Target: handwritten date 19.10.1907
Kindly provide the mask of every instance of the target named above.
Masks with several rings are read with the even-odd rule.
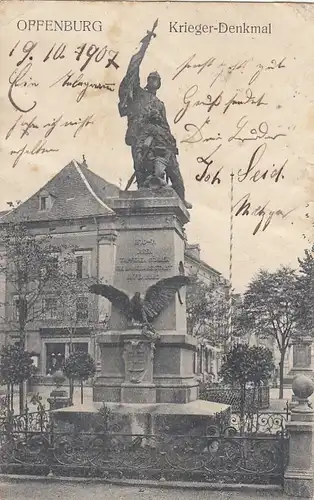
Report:
[[[94,44],[83,43],[74,49],[74,54],[76,54],[75,60],[83,63],[79,69],[82,72],[92,60],[97,63],[101,62],[105,59],[106,64],[105,68],[112,66],[116,69],[120,68],[116,61],[119,52],[109,48],[108,46],[100,47]],[[56,42],[47,52],[45,56],[43,57],[42,62],[46,62],[49,60],[53,60],[64,59],[70,50],[67,43],[56,44]],[[17,67],[23,64],[26,60],[33,61],[36,47],[38,46],[38,42],[28,41],[21,47],[22,57],[17,61],[16,65]],[[15,54],[17,49],[20,49],[20,40],[14,46],[9,53],[10,58]]]

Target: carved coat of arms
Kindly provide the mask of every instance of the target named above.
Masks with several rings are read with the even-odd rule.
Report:
[[[139,383],[143,381],[152,382],[152,364],[154,347],[151,343],[138,340],[131,340],[124,343],[124,352],[123,356],[125,364],[125,380],[132,383]]]

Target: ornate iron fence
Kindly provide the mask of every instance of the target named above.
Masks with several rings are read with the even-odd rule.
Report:
[[[29,432],[45,432],[49,429],[51,421],[50,417],[51,413],[49,410],[45,410],[43,406],[39,411],[35,412],[30,412],[27,405],[23,414],[14,415],[14,413],[7,410],[1,418],[0,416],[0,434],[4,432],[23,432],[21,431]]]
[[[241,404],[241,394],[239,389],[230,387],[208,386],[200,389],[200,398],[204,400],[230,405],[232,412],[239,412]],[[254,405],[258,410],[264,410],[269,408],[270,400],[269,386],[264,386],[257,389],[246,389],[245,406],[247,410]]]
[[[1,430],[0,435],[0,463],[1,471],[6,473],[51,474],[79,476],[93,476],[110,478],[117,477],[144,479],[158,479],[188,481],[255,483],[281,484],[288,459],[288,437],[283,427],[275,433],[265,429],[263,433],[250,434],[233,426],[210,426],[204,436],[159,434],[153,435],[134,435],[114,433],[105,430],[99,433],[72,433],[58,432],[51,423],[43,430]]]
[[[286,413],[274,413],[276,412],[268,413],[253,413],[245,413],[243,420],[238,413],[231,415],[231,419],[230,423],[238,432],[247,434],[252,435],[259,435],[259,436],[271,434],[277,434],[283,432],[285,432],[286,424],[290,416]]]

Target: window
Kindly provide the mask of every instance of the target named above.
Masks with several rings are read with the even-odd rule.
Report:
[[[54,374],[58,370],[62,369],[62,365],[65,359],[65,343],[46,343],[46,374]]]
[[[33,353],[32,352],[31,358],[34,366],[37,370],[39,367],[39,354]]]
[[[89,251],[83,252],[77,252],[76,255],[75,259],[76,269],[75,271],[77,279],[90,277],[90,268],[91,262],[90,253]]]
[[[40,196],[40,210],[43,211],[47,210],[48,206],[48,196]]]
[[[18,297],[13,297],[13,304],[12,309],[13,307],[13,313],[12,315],[14,320],[18,320],[19,316],[19,301]]]
[[[54,277],[57,273],[59,268],[59,256],[57,255],[52,255],[49,260],[48,265],[49,274]]]
[[[58,302],[57,298],[53,297],[47,297],[43,299],[42,304],[42,310],[44,319],[57,319],[58,315]]]
[[[46,211],[51,209],[52,205],[53,199],[49,192],[43,190],[39,196],[39,210],[42,211]]]
[[[83,256],[81,255],[77,256],[76,257],[76,274],[77,278],[83,278]]]
[[[83,297],[79,297],[76,302],[76,317],[78,321],[83,321],[88,319],[88,297],[82,296]]]
[[[27,303],[26,299],[21,297],[17,296],[13,297],[13,319],[18,321],[20,318],[20,313],[22,313],[25,321],[27,318]]]
[[[82,342],[75,342],[77,343],[73,343],[73,352],[81,352],[88,353],[88,343]]]
[[[208,349],[205,349],[205,367],[204,371],[208,372],[210,371],[209,366],[209,353]]]
[[[54,277],[57,275],[59,268],[59,255],[55,254],[49,256],[46,261],[42,266],[40,270],[40,275],[43,280],[48,278],[50,277]]]

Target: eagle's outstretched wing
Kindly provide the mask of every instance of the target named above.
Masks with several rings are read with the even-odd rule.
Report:
[[[180,288],[190,283],[190,278],[186,276],[182,275],[178,275],[172,277],[163,279],[159,281],[153,285],[147,290],[143,304],[143,308],[148,320],[150,321],[156,317],[170,302],[174,297],[176,293],[180,290]]]
[[[127,315],[129,311],[130,307],[130,301],[128,295],[122,291],[110,285],[100,284],[94,284],[89,287],[89,291],[95,294],[100,295],[108,299],[113,305],[115,307],[120,311]]]

